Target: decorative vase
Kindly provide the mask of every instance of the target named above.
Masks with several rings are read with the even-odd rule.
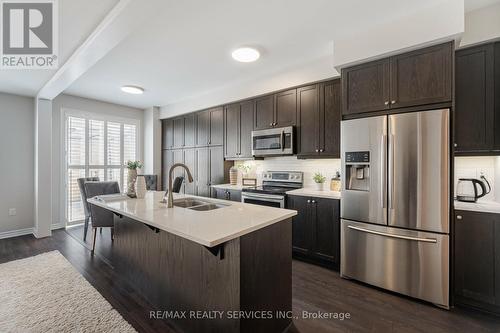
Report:
[[[127,195],[132,198],[136,197],[135,187],[135,183],[137,178],[137,170],[135,169],[128,169],[127,191]]]
[[[238,170],[237,167],[233,166],[234,167],[231,167],[229,171],[230,185],[237,185],[238,174]]]
[[[140,199],[144,198],[146,194],[147,190],[146,186],[145,177],[142,175],[138,175],[135,182],[135,193],[137,198]]]
[[[316,183],[316,189],[319,191],[323,191],[324,187],[324,183]]]

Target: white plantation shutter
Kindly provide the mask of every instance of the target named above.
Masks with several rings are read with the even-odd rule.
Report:
[[[137,160],[136,155],[136,132],[137,130],[135,125],[132,125],[124,124],[124,159],[125,163],[128,161],[133,161]]]
[[[90,120],[89,121],[89,165],[104,165],[104,121]]]
[[[117,123],[108,122],[107,127],[107,164],[109,165],[122,166],[121,151],[121,124]]]
[[[97,177],[101,180],[117,181],[120,185],[122,192],[126,192],[126,180],[128,172],[125,165],[128,160],[134,161],[138,159],[138,147],[137,143],[138,133],[138,124],[102,119],[96,115],[95,120],[91,115],[79,116],[67,115],[66,120],[66,135],[65,139],[66,151],[66,217],[69,225],[78,223],[84,219],[83,205],[80,194],[77,179],[84,177]]]
[[[67,131],[67,149],[68,165],[73,166],[84,166],[86,153],[85,146],[85,131],[86,127],[85,123],[85,119],[73,117],[69,117],[67,124],[68,124]]]

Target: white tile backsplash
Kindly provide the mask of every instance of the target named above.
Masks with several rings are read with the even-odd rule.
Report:
[[[266,171],[302,171],[304,174],[304,187],[314,186],[314,182],[312,179],[314,173],[319,172],[327,177],[327,184],[329,184],[329,180],[334,176],[336,172],[341,170],[341,159],[305,159],[307,160],[298,159],[294,156],[287,156],[285,157],[270,157],[263,160],[237,162],[234,164],[239,165],[244,164],[252,167],[249,173],[249,177],[256,177],[259,185],[262,181],[262,173]]]
[[[454,180],[455,196],[457,184],[459,178],[473,178],[480,179],[482,173],[489,182],[492,188],[491,192],[482,199],[487,200],[491,200],[500,201],[500,193],[495,193],[495,189],[499,188],[500,166],[500,157],[490,156],[481,156],[477,157],[455,157],[455,169]]]

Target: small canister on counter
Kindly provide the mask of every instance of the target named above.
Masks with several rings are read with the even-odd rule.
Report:
[[[333,191],[340,192],[341,190],[341,179],[339,171],[337,171],[335,176],[331,179],[330,190]]]
[[[233,185],[237,185],[238,173],[238,168],[236,166],[232,166],[229,171],[230,184]]]

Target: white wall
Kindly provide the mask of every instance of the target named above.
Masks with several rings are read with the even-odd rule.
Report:
[[[455,172],[454,177],[455,197],[456,193],[457,183],[459,178],[473,178],[480,179],[481,174],[483,174],[489,182],[492,188],[491,192],[481,199],[484,200],[500,201],[499,183],[500,179],[500,157],[492,156],[477,156],[473,157],[455,157]]]
[[[461,47],[478,43],[492,39],[496,39],[500,37],[500,3],[498,3],[493,5],[475,10],[467,13],[465,17],[465,32],[463,35],[460,45]]]
[[[143,110],[115,104],[84,98],[62,94],[53,99],[53,117],[52,148],[53,164],[52,162],[53,195],[52,208],[53,224],[64,224],[64,209],[63,202],[64,198],[62,178],[62,150],[61,152],[62,145],[61,141],[62,137],[62,127],[64,123],[61,118],[62,112],[62,108],[66,108],[108,115],[114,117],[137,119],[141,123],[140,130],[141,137],[143,133]],[[142,147],[142,136],[140,142],[140,147]],[[138,158],[142,160],[142,155]]]
[[[34,145],[35,141],[34,134],[35,130],[34,103],[34,98],[0,93],[0,213],[0,239],[6,236],[12,231],[23,229],[32,229],[34,225]],[[17,216],[8,216],[8,208],[17,208]]]
[[[262,183],[262,173],[268,171],[302,171],[304,174],[304,187],[310,187],[314,186],[314,182],[312,179],[314,173],[319,172],[327,177],[327,184],[329,184],[329,180],[335,175],[336,171],[341,171],[341,159],[308,159],[306,160],[298,159],[294,156],[288,156],[286,157],[272,157],[254,161],[239,161],[234,164],[237,166],[242,164],[251,166],[249,173],[249,177],[256,177],[259,185]],[[241,172],[240,170],[238,180],[241,185]]]
[[[195,96],[183,101],[160,107],[160,118],[163,119],[182,114],[243,99],[303,84],[339,76],[339,73],[333,68],[333,59],[329,56],[314,60],[313,62],[303,64],[297,67],[289,68],[272,73],[260,78],[243,81],[208,91],[201,95]]]
[[[435,5],[410,14],[405,17],[372,28],[365,31],[341,40],[334,40],[334,65],[337,70],[341,68],[370,60],[382,58],[396,53],[400,53],[444,41],[457,39],[464,31],[464,0],[447,0],[443,1],[436,1]]]
[[[144,159],[143,161],[144,165],[143,170],[144,174],[153,174],[158,176],[158,184],[160,184],[161,177],[161,138],[162,132],[161,121],[159,118],[159,107],[152,107],[144,110],[144,122],[143,120],[144,128],[144,147],[143,152]]]

